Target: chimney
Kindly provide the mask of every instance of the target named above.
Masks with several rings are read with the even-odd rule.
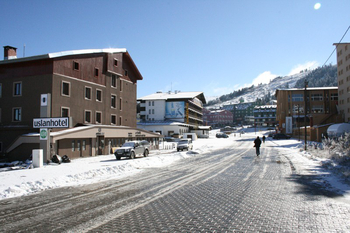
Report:
[[[17,51],[16,53],[17,48],[10,46],[4,46],[4,60],[14,59],[17,58]]]

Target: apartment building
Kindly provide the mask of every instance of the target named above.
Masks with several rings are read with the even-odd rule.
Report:
[[[338,94],[339,102],[338,100],[339,114],[341,115],[344,122],[350,122],[350,43],[333,43],[336,47],[337,53],[337,62],[338,84]]]
[[[166,136],[170,136],[174,134],[182,134],[194,129],[197,129],[203,126],[203,106],[206,102],[203,92],[183,92],[179,91],[171,92],[160,92],[159,92],[139,98],[138,97],[139,107],[138,113],[140,117],[140,120],[137,124],[138,128],[146,129],[150,131],[154,131]]]
[[[233,124],[250,124],[254,123],[254,107],[257,106],[257,103],[253,102],[245,102],[247,103],[242,103],[226,105],[223,106],[223,109],[230,111],[233,113]]]
[[[126,49],[99,49],[67,51],[21,58],[17,58],[16,48],[11,46],[4,46],[4,60],[0,61],[0,154],[9,156],[13,158],[30,155],[33,148],[38,149],[39,137],[28,139],[28,133],[38,133],[38,129],[33,129],[33,119],[41,117],[40,103],[42,94],[48,94],[50,98],[50,108],[46,117],[68,117],[70,122],[70,128],[81,126],[91,126],[75,130],[65,131],[52,129],[52,153],[59,154],[66,154],[71,157],[91,156],[110,153],[105,145],[112,147],[120,145],[126,140],[142,136],[149,139],[157,138],[157,135],[139,131],[136,127],[136,102],[137,81],[144,79]],[[23,143],[17,142],[20,137]],[[22,134],[27,136],[21,138]]]
[[[307,126],[314,126],[332,123],[339,123],[338,106],[338,87],[323,87],[311,88],[307,88],[295,88],[283,90],[276,90],[277,106],[276,117],[279,127],[279,131],[286,133],[286,117],[291,117],[293,128],[298,127],[303,127],[306,120]],[[306,97],[306,106],[305,103],[305,95]]]
[[[203,111],[203,119],[206,125],[209,125],[215,127],[221,127],[225,126],[232,125],[233,121],[233,116],[232,112],[224,109],[220,109],[216,110],[209,110]]]
[[[255,126],[263,126],[261,127],[267,126],[274,127],[277,123],[276,119],[276,115],[277,105],[263,105],[261,106],[255,106],[254,109],[254,120]]]

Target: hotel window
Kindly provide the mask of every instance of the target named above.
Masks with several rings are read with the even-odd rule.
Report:
[[[299,101],[303,101],[303,94],[292,94],[292,101],[295,102]]]
[[[322,101],[323,99],[323,95],[321,94],[311,94],[311,100],[314,101]]]
[[[100,112],[96,112],[96,123],[101,124],[102,117],[102,113]]]
[[[338,94],[336,93],[332,93],[331,96],[331,100],[334,100],[332,101],[337,100],[338,100]]]
[[[111,124],[115,125],[116,123],[116,115],[111,115]]]
[[[102,91],[100,90],[96,90],[96,101],[101,102],[102,102]]]
[[[74,61],[73,62],[73,69],[75,70],[79,70],[80,66],[79,68],[79,63]]]
[[[21,96],[22,94],[22,82],[15,82],[13,87],[14,87],[13,91],[13,95],[16,96]]]
[[[20,122],[21,120],[21,108],[13,108],[13,118],[12,116],[13,122]]]
[[[128,76],[128,70],[124,70],[124,76]]]
[[[91,87],[85,87],[85,99],[90,100],[91,100],[91,94],[92,90]]]
[[[117,76],[116,75],[112,75],[111,80],[111,86],[116,88],[117,86]]]
[[[72,147],[72,151],[75,151],[75,140],[72,140],[72,145],[71,143]]]
[[[94,70],[94,76],[97,77],[99,76],[99,70],[100,69],[96,68]]]
[[[62,83],[61,92],[62,96],[70,96],[70,84],[71,83],[62,81]]]
[[[112,108],[116,108],[116,98],[118,98],[114,95],[112,95],[111,98],[111,106]]]
[[[119,103],[120,101],[119,106],[119,110],[122,110],[122,99],[120,97],[120,99]]]
[[[119,125],[122,125],[122,117],[120,115],[119,120]]]
[[[120,78],[120,91],[122,91],[122,80]]]
[[[61,107],[61,117],[69,117],[69,108],[63,107]]]
[[[323,105],[315,105],[313,106],[312,107],[312,113],[323,113],[324,112],[323,107]]]
[[[80,146],[80,140],[78,140],[77,143],[77,151],[80,151],[80,148],[81,144]]]
[[[114,59],[114,66],[118,66],[118,60],[116,59]]]
[[[86,149],[86,140],[83,140],[82,143],[82,150],[85,151]]]
[[[91,123],[91,111],[85,111],[85,123]]]

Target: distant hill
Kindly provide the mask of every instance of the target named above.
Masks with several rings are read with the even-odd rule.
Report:
[[[279,76],[272,80],[267,84],[263,84],[255,85],[237,90],[229,94],[223,95],[215,99],[209,101],[204,107],[209,108],[219,108],[224,105],[235,104],[242,102],[253,102],[257,101],[261,104],[265,104],[274,99],[275,99],[275,95],[276,89],[285,89],[297,87],[304,87],[304,81],[306,77],[309,87],[318,87],[333,86],[337,86],[337,67],[333,65],[327,65],[316,69],[311,71],[307,70],[302,71],[298,74],[283,77]]]

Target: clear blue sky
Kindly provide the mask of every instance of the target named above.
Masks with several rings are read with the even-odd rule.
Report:
[[[0,46],[10,45],[18,48],[17,53],[18,57],[22,57],[25,43],[25,57],[69,50],[111,48],[127,48],[144,79],[138,82],[138,98],[159,91],[179,90],[184,91],[203,91],[206,97],[223,95],[253,83],[265,82],[276,76],[283,76],[307,68],[313,68],[323,65],[333,50],[333,44],[339,41],[350,24],[350,0],[191,0],[113,0],[109,1],[99,0],[30,0],[0,0]],[[327,63],[336,64],[336,52]],[[344,37],[343,42],[350,42],[350,32]],[[315,9],[317,3],[321,4],[319,8]]]

